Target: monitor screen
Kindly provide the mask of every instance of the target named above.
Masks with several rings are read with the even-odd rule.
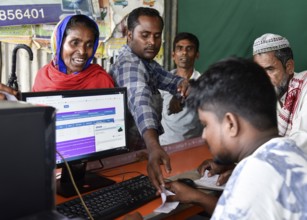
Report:
[[[128,152],[127,143],[126,127],[127,99],[126,88],[109,88],[105,89],[82,90],[66,91],[34,92],[22,93],[22,100],[34,104],[52,106],[56,108],[56,149],[69,164],[74,174],[74,178],[78,181],[80,180],[80,187],[82,192],[87,191],[89,185],[93,185],[94,188],[99,188],[100,186],[95,187],[96,183],[89,183],[93,181],[97,182],[97,180],[92,180],[93,176],[86,172],[86,162]],[[64,162],[60,155],[56,153],[56,163],[58,168],[62,167],[62,175],[61,179],[62,185],[67,182],[69,186],[70,180]],[[114,182],[110,180],[104,180],[103,185],[108,185]],[[60,191],[64,189],[57,189],[59,194],[66,194]],[[82,190],[83,184],[86,189]]]

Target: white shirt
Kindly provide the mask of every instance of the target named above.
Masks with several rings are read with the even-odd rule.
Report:
[[[159,136],[160,144],[165,145],[178,142],[187,139],[201,136],[202,130],[203,128],[199,120],[197,112],[193,109],[190,109],[186,106],[184,106],[182,111],[178,113],[169,115],[168,114],[169,103],[173,96],[173,95],[166,91],[161,90],[160,92],[163,100],[162,114],[162,118],[161,123],[164,130],[163,134]],[[202,75],[198,71],[194,70],[192,75],[189,79],[197,79]],[[174,74],[176,74],[176,70],[170,71]]]
[[[253,154],[239,162],[227,183],[224,191],[220,198],[211,219],[263,219],[267,220],[274,219],[278,220],[283,219],[307,219],[307,156],[301,149],[296,146],[294,141],[287,138],[274,138],[257,149]]]

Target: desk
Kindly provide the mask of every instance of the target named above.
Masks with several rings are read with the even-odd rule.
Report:
[[[206,159],[213,158],[210,152],[206,146],[199,146],[191,148],[176,152],[170,154],[172,169],[171,175],[167,175],[163,170],[164,177],[169,178],[173,176],[177,176],[185,172],[190,171],[195,169]],[[161,200],[162,199],[158,198],[131,212],[132,213],[137,211],[141,213],[144,219],[184,219],[202,211],[202,208],[200,207],[188,205],[181,205],[175,210],[169,214],[159,214],[153,213],[154,209],[161,205]],[[131,172],[136,171],[141,173],[147,175],[146,167],[148,162],[145,160],[143,161],[137,162],[106,170],[99,172],[103,175],[108,176],[115,175],[120,173]],[[110,178],[118,182],[122,181],[124,177],[124,179],[128,179],[135,176],[140,175],[136,173],[129,173]],[[73,198],[65,198],[58,195],[56,197],[56,203],[58,204],[67,201]],[[123,219],[121,217],[117,219]]]

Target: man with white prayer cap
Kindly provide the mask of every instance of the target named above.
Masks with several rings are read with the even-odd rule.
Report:
[[[282,136],[289,136],[295,140],[297,144],[307,152],[307,70],[296,74],[294,71],[294,64],[293,53],[288,40],[286,38],[276,34],[268,33],[261,36],[254,41],[253,48],[253,53],[254,61],[264,68],[275,88],[276,93],[278,97],[278,110],[277,110],[279,134]]]
[[[296,141],[296,143],[303,151],[307,153],[307,70],[296,74],[294,71],[294,64],[293,53],[289,42],[286,38],[276,34],[268,33],[261,36],[254,41],[253,48],[253,55],[254,61],[263,67],[275,89],[278,98],[277,109],[278,125],[279,135],[283,136],[287,136]],[[232,172],[232,168],[230,166],[218,165],[211,160],[207,160],[200,169],[204,172],[204,167],[209,167],[212,175],[219,174],[219,178],[218,181],[221,185],[227,182]]]

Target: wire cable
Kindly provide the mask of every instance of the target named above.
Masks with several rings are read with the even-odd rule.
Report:
[[[118,169],[118,167],[115,167],[117,168],[107,170],[103,170],[104,173],[103,176],[108,178],[109,177],[114,177],[118,176],[123,175],[122,180],[120,181],[124,181],[125,179],[125,174],[135,174],[133,173],[137,174],[142,175],[144,174],[138,171],[122,171],[119,173],[111,175],[105,175],[105,173],[110,172],[111,172]],[[90,169],[90,171],[95,171],[93,172],[100,170],[104,169],[103,168],[103,165],[101,161],[102,160],[97,160],[100,162],[101,166],[102,167],[98,168]]]
[[[91,214],[88,208],[83,199],[81,194],[78,189],[78,187],[77,187],[72,174],[69,166],[67,162],[64,158],[61,153],[59,153],[56,149],[56,152],[61,158],[64,162],[65,165],[67,169],[72,183],[76,192],[77,192],[78,196],[88,215],[91,220],[95,220],[94,219]]]

